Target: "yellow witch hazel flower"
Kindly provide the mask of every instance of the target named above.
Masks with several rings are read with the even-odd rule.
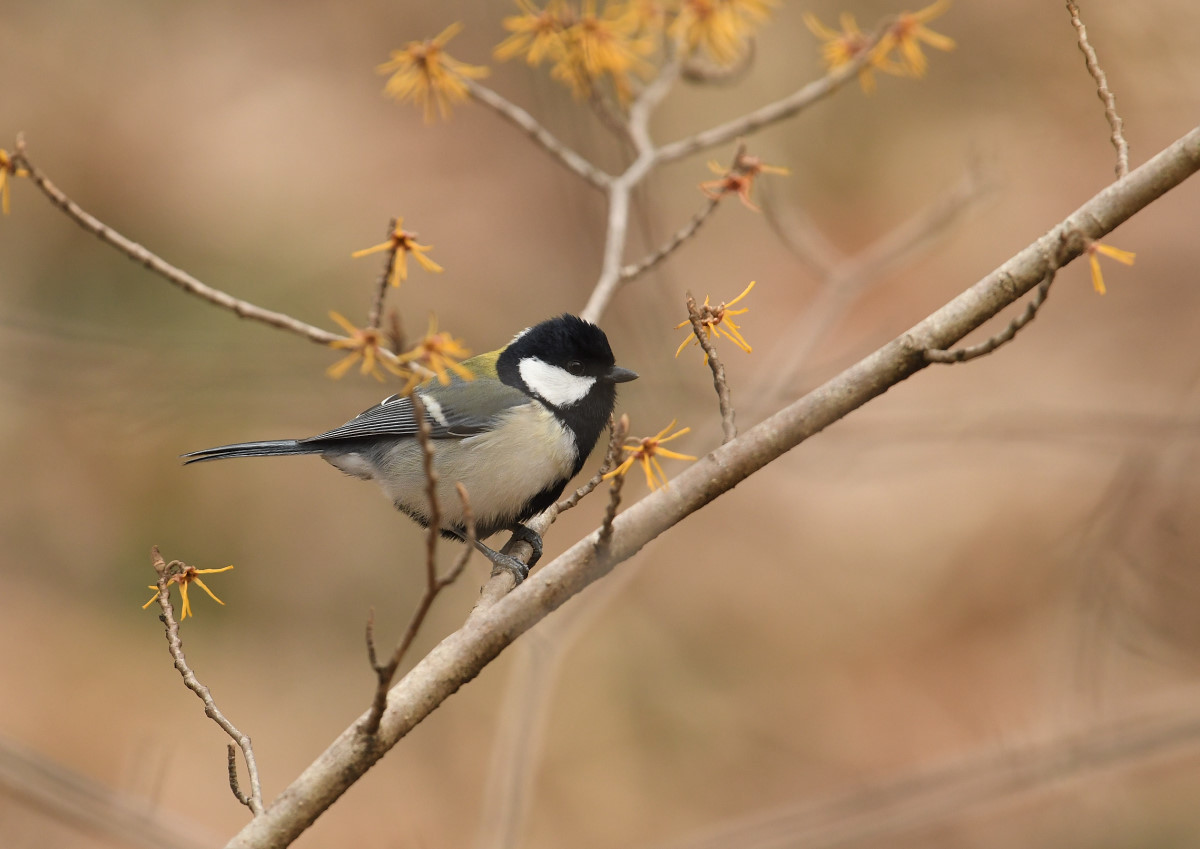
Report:
[[[390,59],[377,67],[378,72],[392,75],[385,85],[385,93],[399,101],[412,100],[423,109],[425,121],[430,124],[435,116],[435,108],[443,119],[448,119],[452,105],[466,100],[469,93],[465,80],[484,77],[489,73],[486,67],[468,65],[449,56],[445,51],[445,46],[463,27],[456,21],[431,40],[409,42],[404,47],[390,52]]]
[[[826,67],[831,71],[835,71],[853,61],[867,50],[871,50],[871,56],[858,72],[861,89],[868,94],[875,90],[874,71],[900,76],[922,77],[927,70],[928,61],[922,49],[922,44],[944,51],[953,50],[956,46],[953,40],[926,27],[927,22],[941,15],[949,8],[950,0],[938,0],[932,4],[915,12],[902,12],[876,46],[870,47],[870,38],[861,31],[854,16],[846,11],[840,17],[841,31],[828,28],[813,13],[805,12],[803,18],[807,27],[822,43],[822,54]],[[892,59],[893,50],[899,52],[900,62]]]
[[[419,366],[436,376],[440,384],[447,385],[450,381],[451,372],[465,381],[472,381],[475,375],[460,362],[471,354],[460,339],[455,339],[449,332],[438,332],[436,315],[431,315],[428,331],[423,339],[411,350],[397,356],[397,366],[410,370],[409,383],[401,393],[406,394],[422,380],[412,368],[414,366]]]
[[[921,47],[922,43],[939,50],[950,51],[956,47],[954,40],[942,34],[930,30],[925,23],[945,13],[951,4],[951,0],[936,0],[936,2],[916,12],[906,12],[901,14],[878,48],[886,54],[893,48],[897,49],[909,73],[914,77],[922,77],[927,70],[928,62]]]
[[[753,33],[754,27],[768,17],[775,0],[682,0],[676,17],[669,29],[669,34],[678,41],[685,52],[691,54],[702,48],[711,60],[722,67],[732,65],[743,55],[746,41]]]
[[[840,17],[841,31],[830,30],[812,12],[804,12],[803,19],[808,29],[822,42],[822,56],[829,71],[835,71],[851,62],[870,47],[870,39],[860,30],[853,14],[845,11]],[[868,62],[861,67],[858,73],[860,87],[864,93],[871,94],[876,88],[874,70],[894,74],[903,74],[903,68],[890,60],[886,53],[876,49]]]
[[[561,34],[573,21],[573,16],[561,0],[551,0],[544,9],[539,9],[529,0],[515,0],[522,14],[505,18],[502,25],[513,34],[496,47],[493,54],[497,60],[506,61],[523,54],[528,65],[536,68],[544,60],[561,54]]]
[[[328,344],[335,349],[346,350],[350,353],[327,369],[327,375],[337,380],[345,375],[355,364],[361,362],[361,373],[365,375],[369,374],[381,382],[385,379],[379,365],[398,376],[410,378],[410,372],[396,364],[384,345],[385,337],[384,332],[377,328],[357,328],[347,319],[336,311],[331,311],[328,315],[347,332],[348,338],[336,340]]]
[[[737,195],[742,204],[753,211],[761,211],[750,199],[750,193],[757,175],[764,173],[787,176],[790,172],[787,168],[768,165],[757,157],[742,153],[737,158],[732,168],[726,169],[715,161],[709,161],[708,168],[715,174],[720,175],[718,179],[699,183],[699,189],[711,200],[718,200],[729,194]]]
[[[622,446],[622,451],[629,452],[629,456],[615,468],[603,476],[603,480],[610,480],[625,475],[636,462],[640,462],[644,470],[649,488],[654,491],[660,482],[664,488],[669,488],[669,482],[657,458],[659,456],[692,461],[697,460],[695,456],[678,453],[662,447],[663,443],[673,440],[690,432],[690,428],[684,428],[672,434],[666,435],[677,424],[675,419],[670,424],[653,437],[626,439],[632,444]]]
[[[607,74],[620,100],[627,100],[632,91],[631,74],[648,74],[653,68],[645,59],[654,49],[654,40],[644,32],[645,10],[635,4],[608,1],[602,12],[598,11],[596,0],[585,0],[578,12],[561,0],[551,0],[542,10],[527,0],[516,0],[522,14],[505,18],[504,25],[512,34],[494,50],[496,58],[505,60],[524,55],[528,65],[539,66],[544,59],[553,62],[552,77],[568,86],[576,97],[585,98],[593,93],[598,82]]]
[[[1135,253],[1095,241],[1089,241],[1085,248],[1089,261],[1093,286],[1095,291],[1102,296],[1107,292],[1097,254],[1101,254],[1128,266],[1133,266],[1136,257]]]
[[[751,352],[752,348],[742,335],[739,328],[729,316],[747,313],[749,308],[728,309],[748,295],[755,285],[755,281],[751,281],[741,294],[727,303],[723,302],[716,306],[711,306],[708,294],[700,307],[701,321],[709,340],[715,335],[724,336],[736,346],[747,353]],[[688,335],[679,346],[675,354],[676,358],[691,344],[699,344],[694,332]],[[690,318],[676,325],[676,329],[680,329],[690,324]],[[704,361],[707,363],[707,354]]]
[[[398,287],[400,282],[407,279],[407,255],[411,253],[420,265],[427,271],[434,273],[443,273],[444,268],[425,255],[434,246],[420,244],[416,241],[418,233],[407,231],[403,228],[403,218],[397,216],[394,228],[387,241],[368,248],[355,251],[351,254],[352,258],[358,258],[375,253],[390,251],[395,255],[389,279],[390,286]]]
[[[214,574],[221,573],[234,569],[233,565],[217,569],[200,569],[190,566],[179,564],[180,568],[168,579],[167,584],[175,583],[179,585],[182,603],[181,621],[193,615],[188,595],[188,587],[190,583],[195,583],[211,598],[219,604],[225,605],[207,586],[199,576],[205,574]],[[148,602],[142,606],[143,611],[157,601],[159,596],[159,591],[157,585],[147,585],[155,592]]]

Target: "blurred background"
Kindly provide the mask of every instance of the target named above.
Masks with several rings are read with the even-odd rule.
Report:
[[[1094,294],[1085,262],[1065,268],[1038,319],[1011,345],[970,365],[928,369],[759,473],[673,530],[541,625],[425,721],[303,836],[297,846],[412,847],[494,845],[505,827],[526,847],[695,846],[811,845],[801,825],[777,824],[769,844],[738,828],[744,819],[816,803],[961,760],[1010,753],[1134,714],[1200,711],[1200,511],[1199,182],[1193,179],[1105,240],[1139,255],[1133,268],[1106,262],[1107,296]],[[209,582],[225,607],[196,592],[182,633],[189,660],[229,717],[253,738],[269,800],[368,706],[374,683],[362,642],[369,607],[386,642],[401,631],[422,590],[421,534],[370,487],[308,457],[180,467],[179,453],[239,440],[310,435],[337,425],[392,390],[354,372],[337,382],[322,373],[336,353],[194,300],[83,232],[20,179],[0,228],[0,470],[0,846],[135,846],[67,816],[38,790],[47,770],[89,794],[102,787],[196,845],[220,845],[248,819],[225,785],[224,738],[173,671],[150,595],[150,545],[200,568],[237,566]],[[31,159],[89,212],[215,287],[325,327],[332,309],[362,324],[381,262],[349,255],[382,240],[389,217],[401,214],[447,272],[434,277],[413,266],[394,303],[410,333],[422,332],[429,314],[479,352],[554,312],[581,310],[599,272],[603,199],[490,111],[464,103],[449,122],[425,126],[417,109],[385,100],[375,66],[399,45],[465,22],[451,54],[493,68],[489,82],[603,167],[616,168],[622,153],[598,120],[544,73],[490,59],[512,5],[500,2],[0,2],[0,148],[25,131]],[[1046,231],[1114,177],[1109,132],[1062,3],[958,3],[929,26],[957,40],[921,81],[883,77],[872,97],[855,87],[749,140],[749,151],[792,175],[759,179],[760,215],[727,201],[689,245],[618,295],[602,321],[621,363],[642,374],[619,399],[640,436],[677,419],[693,431],[671,447],[701,455],[721,438],[711,380],[695,348],[674,360],[686,289],[727,300],[757,279],[741,323],[754,354],[722,346],[740,426],[748,427],[912,325]],[[1077,775],[839,838],[863,846],[1185,846],[1200,840],[1200,731]],[[1192,128],[1200,111],[1200,5],[1183,0],[1085,4],[1082,12],[1123,116],[1135,166]],[[901,5],[782,2],[759,34],[755,64],[735,85],[678,87],[653,123],[656,140],[671,141],[780,97],[822,72],[817,44],[800,17],[810,10],[831,26],[846,9],[866,28]],[[628,259],[636,260],[701,209],[706,153],[659,170],[641,192]],[[950,214],[912,252],[847,288],[820,271],[820,256],[852,256],[951,198]],[[411,655],[413,661],[463,622],[487,573],[480,557],[438,602]],[[599,523],[604,499],[589,498],[548,534],[547,560]],[[534,745],[513,743],[520,714],[532,717]]]

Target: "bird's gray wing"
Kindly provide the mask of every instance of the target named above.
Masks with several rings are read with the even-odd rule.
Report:
[[[435,385],[430,391],[416,390],[422,400],[431,435],[435,439],[464,438],[490,429],[500,414],[511,408],[532,401],[528,396],[495,379],[479,378],[469,383],[456,379],[446,386]],[[325,433],[301,441],[307,443],[378,437],[414,437],[418,431],[412,398],[405,396],[393,395],[341,426]]]

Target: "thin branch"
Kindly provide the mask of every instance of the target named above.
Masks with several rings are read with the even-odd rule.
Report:
[[[588,100],[590,106],[597,117],[616,138],[629,147],[633,147],[634,143],[631,135],[626,117],[617,109],[593,86],[589,91]]]
[[[368,314],[367,328],[379,329],[382,323],[384,302],[397,258],[397,249],[386,250],[384,265],[377,283],[376,293]],[[386,238],[391,241],[395,233],[398,223],[397,218],[393,218],[389,220]]]
[[[614,422],[613,416],[610,414],[607,427],[610,433],[610,437],[604,461],[596,472],[586,483],[565,499],[558,502],[554,507],[555,517],[577,505],[581,500],[592,492],[602,481],[605,474],[615,467],[625,435],[622,433],[618,439],[617,426]],[[629,426],[626,422],[625,431],[627,432]]]
[[[528,112],[488,87],[474,80],[463,78],[471,97],[492,109],[501,116],[523,130],[543,149],[555,157],[570,170],[595,187],[605,191],[610,185],[613,178],[579,154],[569,148],[554,136]]]
[[[664,260],[695,234],[720,204],[720,196],[707,199],[705,206],[659,248],[636,263],[623,266],[618,274],[621,283],[628,282],[649,270]]]
[[[1038,310],[1045,301],[1055,277],[1057,269],[1052,260],[1048,260],[1045,275],[1021,314],[1017,316],[1001,331],[981,343],[952,350],[927,350],[923,353],[929,362],[946,364],[963,363],[991,353],[1014,339],[1018,332],[1036,316]]]
[[[344,732],[260,816],[253,819],[227,844],[232,849],[286,846],[298,837],[385,753],[519,637],[575,595],[643,548],[647,543],[817,433],[928,366],[923,351],[947,348],[1035,287],[1044,276],[1044,251],[1060,244],[1062,234],[1078,231],[1084,238],[1097,240],[1200,170],[1200,127],[1194,129],[1125,177],[1105,188],[1039,239],[912,328],[822,385],[688,467],[667,487],[654,492],[616,516],[606,558],[594,557],[594,533],[533,573],[519,589],[485,607],[477,606],[462,628],[446,637],[393,687],[372,746],[362,747],[358,721]],[[1059,263],[1064,266],[1084,249],[1071,243]]]
[[[707,194],[708,200],[705,206],[689,221],[656,250],[638,262],[621,268],[619,274],[619,283],[628,282],[664,260],[695,234],[710,215],[714,212],[725,195],[722,193]],[[738,143],[728,173],[739,173],[746,148],[745,143]]]
[[[29,159],[22,139],[18,139],[13,159],[29,172],[29,177],[48,199],[79,225],[106,243],[188,293],[231,311],[240,317],[250,319],[297,334],[319,344],[327,345],[344,337],[311,325],[285,314],[265,309],[204,284],[195,277],[164,260],[143,246],[125,237],[84,210],[57,187]]]
[[[770,402],[788,385],[827,333],[886,271],[910,260],[959,219],[965,210],[982,195],[985,184],[974,167],[969,167],[955,186],[944,195],[871,243],[855,256],[843,258],[819,229],[805,217],[788,227],[774,215],[768,217],[776,231],[796,255],[825,278],[816,295],[765,358],[773,366],[752,390],[752,397]]]
[[[248,795],[235,788],[235,796],[257,817],[263,814],[262,792],[258,771],[250,738],[241,732],[224,715],[217,706],[208,688],[199,681],[187,661],[183,651],[178,624],[174,616],[170,598],[169,589],[174,570],[184,565],[179,561],[171,561],[168,565],[155,545],[152,550],[152,561],[158,576],[158,602],[162,612],[160,618],[164,625],[168,648],[176,668],[180,673],[187,688],[194,692],[204,703],[206,713],[239,747],[245,760],[250,782],[250,791]]]
[[[861,68],[872,60],[875,46],[890,29],[892,22],[888,21],[872,34],[866,47],[848,63],[801,88],[792,94],[733,120],[661,147],[656,153],[656,164],[664,164],[719,145],[756,131],[762,127],[791,117],[832,94],[856,76]]]
[[[1066,6],[1071,18],[1071,22],[1077,32],[1079,49],[1084,55],[1086,66],[1097,87],[1097,94],[1104,106],[1104,113],[1111,130],[1110,140],[1117,154],[1115,172],[1118,178],[1125,177],[1129,171],[1129,149],[1123,133],[1123,122],[1116,108],[1115,97],[1108,86],[1105,71],[1100,67],[1096,53],[1088,38],[1086,28],[1081,19],[1079,9],[1074,0],[1066,0]]]
[[[618,475],[612,479],[609,495],[609,500],[601,526],[594,543],[594,550],[597,556],[603,557],[607,552],[613,533],[613,523],[617,515],[621,501],[621,492],[625,476]]]
[[[626,171],[616,178],[611,178],[608,186],[608,210],[604,251],[600,275],[585,307],[580,314],[584,319],[595,322],[599,320],[622,280],[623,259],[627,240],[631,192],[650,172],[656,164],[656,149],[649,135],[649,121],[656,107],[668,93],[678,77],[680,65],[678,60],[673,60],[661,69],[659,73],[635,99],[629,110],[629,130],[637,155]]]
[[[244,792],[241,788],[237,768],[237,748],[232,742],[227,745],[227,765],[229,785],[232,792],[236,799],[242,804],[250,808],[252,800]]]
[[[711,325],[704,322],[713,320],[712,308],[707,305],[698,307],[692,294],[689,290],[686,294],[686,302],[693,333],[706,356],[706,361],[712,372],[715,390],[718,398],[724,436],[723,443],[727,443],[736,438],[737,432],[735,414],[723,364],[719,358],[709,332]]]
[[[437,540],[440,534],[440,508],[436,490],[438,477],[433,465],[434,455],[429,424],[420,405],[420,399],[413,394],[414,414],[418,422],[418,440],[422,448],[423,464],[430,510],[429,522],[426,538],[426,588],[403,634],[386,663],[379,663],[374,635],[374,609],[369,612],[366,630],[366,639],[369,661],[378,679],[371,707],[361,727],[364,735],[373,736],[378,731],[380,719],[386,706],[388,691],[403,659],[416,637],[438,595],[461,575],[473,551],[476,538],[475,522],[467,490],[460,481],[455,484],[462,506],[467,535],[464,548],[449,571],[439,577],[436,561]]]

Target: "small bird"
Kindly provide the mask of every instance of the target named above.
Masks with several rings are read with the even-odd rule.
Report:
[[[468,381],[454,374],[445,386],[431,377],[415,390],[431,430],[442,536],[467,540],[462,504],[454,486],[460,481],[467,490],[476,525],[476,547],[496,565],[511,571],[519,584],[541,553],[541,538],[523,523],[555,502],[586,461],[614,409],[617,384],[637,379],[636,372],[617,366],[606,335],[597,325],[567,313],[522,330],[503,348],[462,361],[475,379]],[[311,438],[232,444],[184,454],[185,464],[235,457],[317,454],[344,473],[378,483],[397,508],[427,528],[430,522],[430,508],[412,397],[393,395],[339,427]],[[481,541],[506,528],[533,546],[529,565],[484,545]]]

